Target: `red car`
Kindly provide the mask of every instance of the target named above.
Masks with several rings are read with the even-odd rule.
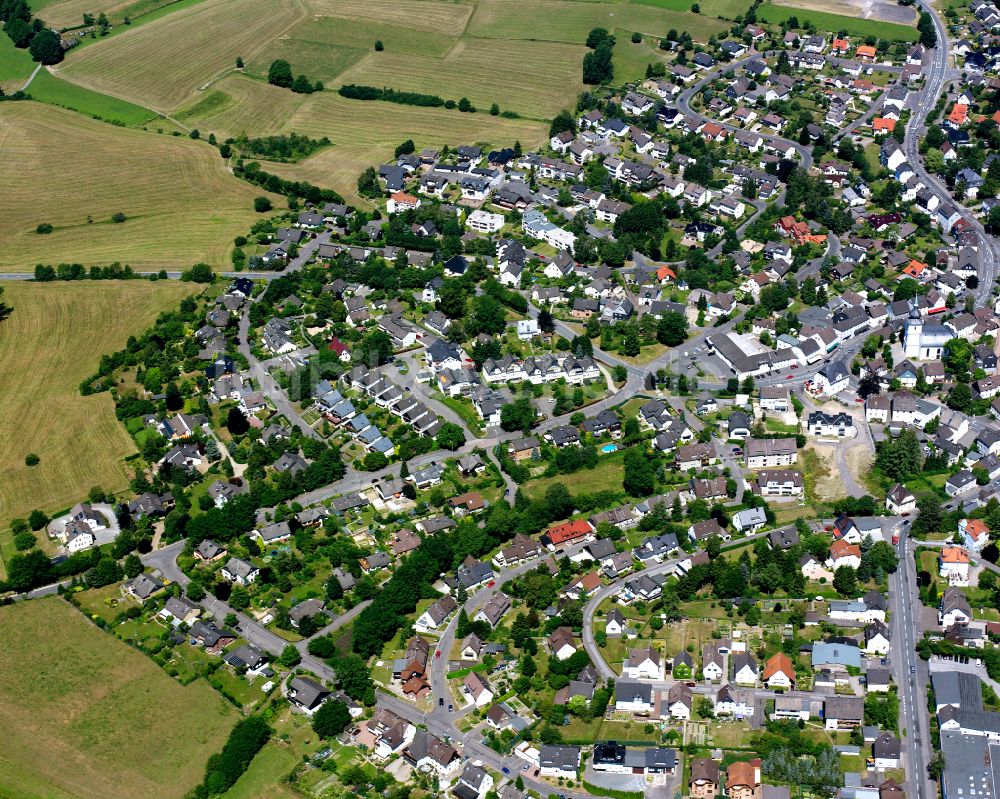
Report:
[[[491,588],[495,586],[495,582],[496,581],[492,580],[487,583],[487,585],[490,589]]]
[[[435,654],[435,658],[438,659],[440,658],[441,654],[441,650],[436,650]]]

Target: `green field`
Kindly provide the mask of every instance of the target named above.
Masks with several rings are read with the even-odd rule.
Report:
[[[17,49],[7,36],[0,36],[0,86],[6,91],[12,93],[21,88],[24,82],[30,75],[35,66],[27,49]]]
[[[4,645],[0,650],[0,720],[6,733],[0,743],[0,794],[6,799],[124,799],[181,799],[201,778],[208,756],[219,750],[236,718],[236,711],[201,680],[183,688],[143,655],[99,630],[62,599],[50,598],[0,608],[0,627],[4,633]]]
[[[35,77],[29,87],[28,93],[35,100],[75,111],[94,118],[126,126],[138,126],[151,121],[157,117],[156,113],[136,104],[94,91],[62,79],[42,69]]]
[[[14,307],[14,313],[0,326],[0,385],[4,386],[4,401],[0,406],[0,473],[0,523],[26,514],[36,507],[52,512],[83,499],[95,484],[113,492],[125,488],[132,473],[121,460],[136,450],[130,437],[115,417],[113,403],[109,393],[80,397],[78,383],[95,372],[101,355],[121,349],[130,335],[137,335],[153,322],[158,314],[195,290],[192,284],[162,281],[97,282],[38,284],[19,282],[7,284],[3,300]],[[24,459],[30,451],[41,457],[36,467],[25,466]]]
[[[752,4],[746,0],[706,0],[706,2],[699,2],[700,14],[718,18],[731,20],[738,16],[743,16]],[[632,0],[632,2],[678,12],[688,12],[696,0]]]
[[[882,39],[902,41],[916,41],[919,35],[914,27],[871,19],[864,19],[793,7],[780,6],[765,1],[757,10],[757,17],[762,23],[779,24],[792,16],[796,16],[802,26],[811,22],[817,29],[834,33],[844,31],[851,35],[862,37],[873,35]]]
[[[622,482],[624,475],[623,457],[620,453],[599,456],[598,465],[593,469],[582,469],[570,475],[560,475],[535,479],[524,484],[524,490],[531,497],[535,499],[541,498],[549,487],[556,483],[566,485],[572,494],[591,493],[607,490],[623,491]]]
[[[585,42],[588,32],[595,27],[616,28],[662,37],[672,28],[679,31],[686,30],[696,39],[706,41],[712,34],[720,32],[728,27],[724,23],[709,16],[638,3],[579,2],[574,0],[479,0],[468,28],[468,34],[477,37],[507,39],[522,39],[577,43]]]

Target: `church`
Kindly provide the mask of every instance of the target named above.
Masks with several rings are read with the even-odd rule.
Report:
[[[915,301],[911,303],[911,308],[904,332],[904,354],[906,358],[917,360],[941,360],[947,341],[957,336],[953,326],[947,323],[943,324],[925,324]]]

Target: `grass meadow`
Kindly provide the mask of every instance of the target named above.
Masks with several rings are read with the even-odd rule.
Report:
[[[0,627],[4,632],[4,645],[0,651],[0,721],[6,732],[0,744],[0,793],[7,799],[126,799],[179,799],[200,780],[209,754],[219,751],[237,717],[236,711],[201,679],[184,688],[143,655],[98,629],[74,608],[57,597],[0,607]]]
[[[850,35],[861,37],[873,35],[882,39],[901,41],[917,41],[918,35],[915,27],[873,19],[846,16],[776,4],[765,1],[758,9],[757,16],[762,23],[779,24],[792,16],[796,16],[800,24],[812,23],[817,29],[834,33],[845,31]]]
[[[87,282],[75,283],[7,283],[3,298],[15,311],[3,324],[0,339],[0,385],[4,386],[4,401],[0,406],[0,474],[0,525],[37,507],[50,512],[70,506],[97,484],[110,491],[124,490],[131,475],[122,459],[136,450],[131,438],[115,417],[112,397],[106,393],[84,397],[79,394],[79,382],[95,372],[101,355],[121,349],[129,336],[141,333],[163,311],[175,306],[182,297],[194,292],[194,285],[172,281]],[[25,465],[25,456],[33,451],[41,460],[34,468]]]
[[[216,151],[204,142],[113,126],[38,103],[20,102],[0,104],[0,149],[4,151],[6,168],[0,171],[0,194],[6,198],[5,213],[0,216],[0,271],[30,271],[38,263],[80,262],[87,266],[118,261],[143,270],[186,268],[199,261],[226,267],[233,237],[246,231],[256,217],[251,203],[260,190],[230,175]],[[35,233],[38,223],[50,223],[55,229],[49,236]],[[120,211],[128,217],[124,223],[111,223],[111,216]]]
[[[0,37],[0,87],[6,92],[12,93],[20,88],[31,73],[35,66],[28,51],[16,48],[9,38],[5,35]]]

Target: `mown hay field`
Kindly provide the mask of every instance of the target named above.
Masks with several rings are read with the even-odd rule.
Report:
[[[0,628],[4,633],[4,645],[0,650],[0,723],[6,731],[0,742],[0,793],[7,799],[180,799],[201,779],[208,756],[220,750],[237,717],[236,711],[201,679],[184,688],[146,657],[102,631],[61,598],[50,598],[0,607]]]
[[[106,393],[82,397],[78,390],[81,381],[96,372],[101,356],[122,348],[130,335],[138,335],[162,313],[196,290],[192,284],[169,281],[152,282],[138,280],[40,284],[7,282],[3,298],[15,311],[0,327],[0,383],[4,388],[4,401],[0,406],[0,474],[0,527],[37,507],[51,513],[85,498],[90,488],[98,484],[107,491],[123,491],[132,475],[123,459],[135,451],[134,443],[115,416],[112,398]],[[25,466],[25,456],[33,452],[41,458],[38,466]]]
[[[400,106],[388,103],[350,100],[331,93],[322,93],[300,108],[287,124],[287,128],[313,136],[328,135],[334,146],[296,165],[271,164],[267,167],[277,173],[330,186],[348,195],[356,192],[356,178],[364,168],[391,158],[395,145],[410,137],[419,146],[437,146],[479,142],[494,146],[510,146],[518,139],[526,150],[540,145],[546,137],[548,126],[539,122],[490,116],[484,109],[474,114],[466,114],[453,110]]]
[[[304,11],[291,0],[204,0],[119,35],[88,45],[70,56],[58,72],[66,78],[85,87],[134,102],[160,112],[169,112],[193,98],[198,90],[216,76],[233,67],[236,57],[251,58],[257,51],[282,35],[303,16]]]
[[[372,53],[340,76],[338,82],[393,87],[400,90],[436,94],[453,101],[465,96],[483,112],[488,111],[491,103],[497,102],[502,110],[512,110],[522,115],[538,119],[548,119],[561,108],[572,104],[582,89],[581,64],[586,49],[580,45],[509,40],[473,40],[463,39],[442,59],[403,53]]]
[[[119,261],[139,270],[180,269],[200,261],[226,267],[233,237],[246,231],[256,218],[251,202],[260,190],[230,175],[216,150],[203,142],[110,125],[38,103],[22,102],[0,104],[0,145],[7,168],[0,170],[0,195],[5,198],[5,213],[0,216],[0,271],[30,271],[38,263],[81,263],[87,266]],[[42,222],[55,227],[50,235],[39,235],[35,229]],[[116,225],[110,218],[119,211],[128,219]]]
[[[728,25],[706,14],[693,14],[688,11],[675,11],[637,3],[581,2],[577,0],[479,0],[467,30],[471,36],[500,39],[522,39],[578,43],[585,42],[589,31],[597,26],[612,30],[616,28],[662,37],[671,29],[687,30],[693,38],[705,41],[714,33],[722,32]]]

